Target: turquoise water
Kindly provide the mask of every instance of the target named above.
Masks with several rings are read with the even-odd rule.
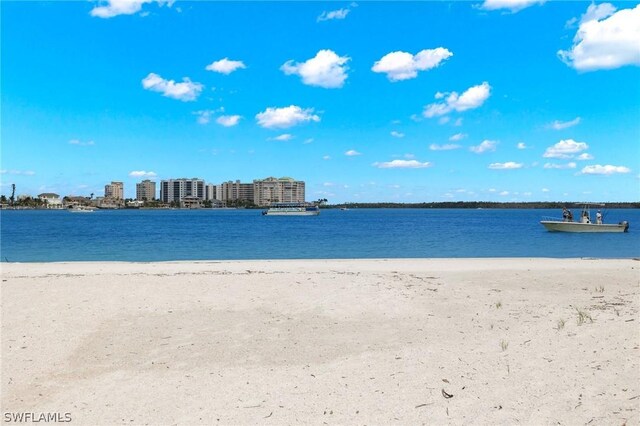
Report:
[[[316,217],[263,217],[260,210],[204,210],[103,210],[88,214],[70,213],[66,211],[0,211],[2,261],[22,262],[81,261],[157,261],[182,260],[338,258],[428,258],[451,257],[587,257],[620,258],[640,257],[640,209],[610,210],[605,214],[605,223],[616,223],[624,219],[630,222],[630,232],[622,234],[585,234],[549,233],[538,223],[543,216],[561,216],[560,210],[372,209],[324,210]]]

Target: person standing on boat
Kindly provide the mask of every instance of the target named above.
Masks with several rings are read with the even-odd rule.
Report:
[[[562,214],[564,223],[565,222],[569,221],[569,213],[566,207],[565,208],[564,206]]]
[[[602,215],[600,210],[598,210],[596,214],[596,223],[598,224],[602,224]]]
[[[573,216],[571,210],[567,210],[568,216],[568,220],[569,222],[573,222]]]
[[[585,210],[583,210],[581,220],[582,223],[586,223],[586,224],[590,223],[590,220],[588,212]]]

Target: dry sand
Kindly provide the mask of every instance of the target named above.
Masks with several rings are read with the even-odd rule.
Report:
[[[639,262],[635,260],[557,259],[462,259],[404,260],[234,261],[230,262],[2,264],[2,421],[17,413],[69,413],[73,424],[391,424],[640,424],[640,371]],[[577,310],[584,312],[582,325]]]

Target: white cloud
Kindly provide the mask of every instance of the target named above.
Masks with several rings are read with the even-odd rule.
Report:
[[[504,163],[492,163],[487,167],[490,169],[498,170],[519,169],[523,167],[523,163],[510,162],[506,162]]]
[[[495,151],[498,143],[497,141],[485,140],[479,145],[470,147],[470,150],[475,153],[479,154],[490,151]]]
[[[155,177],[158,175],[154,172],[150,171],[131,171],[129,174],[130,177],[134,177],[138,178],[143,177]]]
[[[425,71],[436,67],[454,54],[447,49],[442,47],[434,49],[426,49],[419,52],[415,55],[406,52],[398,51],[389,53],[373,64],[372,71],[378,73],[386,73],[389,80],[393,82],[410,79],[417,77],[418,71]]]
[[[226,57],[220,60],[215,61],[205,67],[206,70],[221,73],[227,75],[239,69],[244,69],[246,68],[245,64],[241,61],[230,60]]]
[[[95,145],[94,141],[90,140],[91,141],[85,141],[85,142],[75,139],[73,139],[69,141],[69,144],[73,145],[82,146],[91,146]]]
[[[392,136],[398,138],[402,138],[406,135],[403,133],[395,131],[391,131],[390,134]]]
[[[294,136],[290,134],[282,134],[276,137],[270,138],[267,140],[282,141],[288,141],[292,139],[293,139]]]
[[[317,17],[317,22],[338,19],[338,20],[345,19],[348,14],[351,10],[347,8],[342,8],[337,10],[326,12],[328,11],[323,11],[321,15]]]
[[[2,169],[4,170],[0,170],[0,174],[17,175],[32,176],[36,174],[34,171],[24,171],[14,170],[10,170]]]
[[[329,160],[332,158],[328,155],[326,155],[321,158],[324,160]]]
[[[549,192],[551,191],[547,188],[542,188],[541,191],[545,193]]]
[[[601,175],[621,174],[630,173],[631,171],[630,169],[624,166],[602,165],[593,165],[584,167],[581,171],[582,174]]]
[[[362,155],[361,153],[355,150],[349,150],[345,152],[346,157],[347,156],[357,156]]]
[[[580,21],[580,25],[587,23],[594,20],[599,20],[604,19],[610,16],[615,13],[616,9],[612,4],[608,3],[602,3],[597,5],[593,2],[587,9],[587,11],[581,16]]]
[[[303,143],[304,144],[309,144],[313,143],[314,139],[312,138],[308,138],[304,140]]]
[[[330,50],[319,50],[315,57],[301,63],[295,63],[292,59],[282,65],[280,69],[287,75],[295,74],[300,76],[304,84],[326,88],[341,88],[348,76],[347,73],[348,68],[345,64],[351,59],[347,56],[342,57]]]
[[[470,88],[460,95],[456,92],[452,92],[446,96],[444,103],[436,103],[428,105],[424,109],[423,114],[425,117],[430,118],[447,114],[452,111],[462,112],[471,109],[479,108],[490,96],[491,87],[486,81],[481,84]],[[438,94],[437,94],[435,99],[439,99]]]
[[[588,145],[583,142],[577,142],[572,139],[562,140],[547,149],[543,155],[544,158],[563,158],[561,159],[573,158],[575,154],[579,153],[588,149]]]
[[[573,45],[570,50],[562,50],[558,51],[559,58],[568,65],[579,71],[592,71],[602,69],[613,69],[628,65],[640,65],[640,50],[639,46],[640,34],[640,4],[632,9],[625,9],[615,12],[615,7],[608,3],[604,3],[597,5],[591,4],[583,16],[578,30],[573,40]]]
[[[449,138],[449,141],[459,141],[467,137],[469,135],[462,133],[458,133],[453,135]]]
[[[225,115],[218,117],[216,120],[217,123],[225,127],[232,127],[237,125],[242,117],[239,115]]]
[[[436,151],[440,151],[453,150],[461,148],[461,146],[456,144],[446,144],[442,145],[436,144],[431,144],[429,147],[430,150]]]
[[[577,165],[576,164],[575,162],[570,162],[566,164],[561,164],[545,163],[543,167],[545,169],[575,169]]]
[[[517,148],[521,150],[527,149],[527,147],[525,143],[524,142],[520,142],[517,144]]]
[[[581,122],[581,118],[580,117],[576,117],[576,118],[570,121],[565,122],[561,122],[557,120],[550,123],[547,127],[551,128],[555,130],[560,130],[575,126]]]
[[[422,163],[416,160],[394,160],[390,162],[374,163],[373,162],[373,166],[379,168],[427,168],[433,165],[429,162],[424,162]]]
[[[197,122],[204,125],[209,123],[211,119],[211,116],[216,112],[212,110],[202,110],[200,111],[194,111],[193,114],[198,116],[197,117]]]
[[[173,80],[167,80],[154,73],[151,73],[141,81],[144,89],[161,93],[165,96],[183,101],[195,101],[203,89],[203,84],[191,82],[189,78],[185,77],[181,83],[177,83]]]
[[[581,161],[590,160],[594,159],[594,156],[588,153],[583,153],[579,155],[576,159]]]
[[[121,15],[131,15],[137,13],[142,9],[142,5],[146,3],[157,3],[161,6],[166,5],[170,7],[173,3],[173,0],[163,1],[165,0],[107,0],[99,2],[104,5],[94,7],[90,12],[91,16],[103,18],[109,18]]]
[[[261,127],[268,128],[288,128],[298,124],[310,121],[319,122],[321,118],[317,115],[313,114],[313,109],[303,109],[299,106],[291,105],[290,106],[281,108],[275,108],[269,107],[263,112],[257,114],[256,119]]]
[[[509,194],[509,192],[507,191],[503,191],[499,193],[499,195],[504,196],[510,195]]]
[[[486,10],[494,10],[507,9],[514,13],[526,8],[532,6],[536,4],[542,4],[547,0],[485,0],[479,8]]]

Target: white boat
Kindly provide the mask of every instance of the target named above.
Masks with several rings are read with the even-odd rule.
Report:
[[[318,206],[316,205],[304,203],[272,203],[268,209],[262,212],[263,215],[274,216],[312,216],[319,215],[320,211]]]
[[[563,219],[551,218],[545,218],[540,222],[548,231],[553,232],[593,233],[617,233],[628,232],[629,224],[627,221],[622,221],[616,224],[607,224],[602,222],[602,217],[599,210],[596,223],[591,222],[589,206],[583,206],[579,221],[573,221],[573,217],[566,215]]]
[[[97,210],[93,207],[86,206],[80,205],[74,205],[70,207],[69,206],[68,211],[74,213],[91,213]]]

